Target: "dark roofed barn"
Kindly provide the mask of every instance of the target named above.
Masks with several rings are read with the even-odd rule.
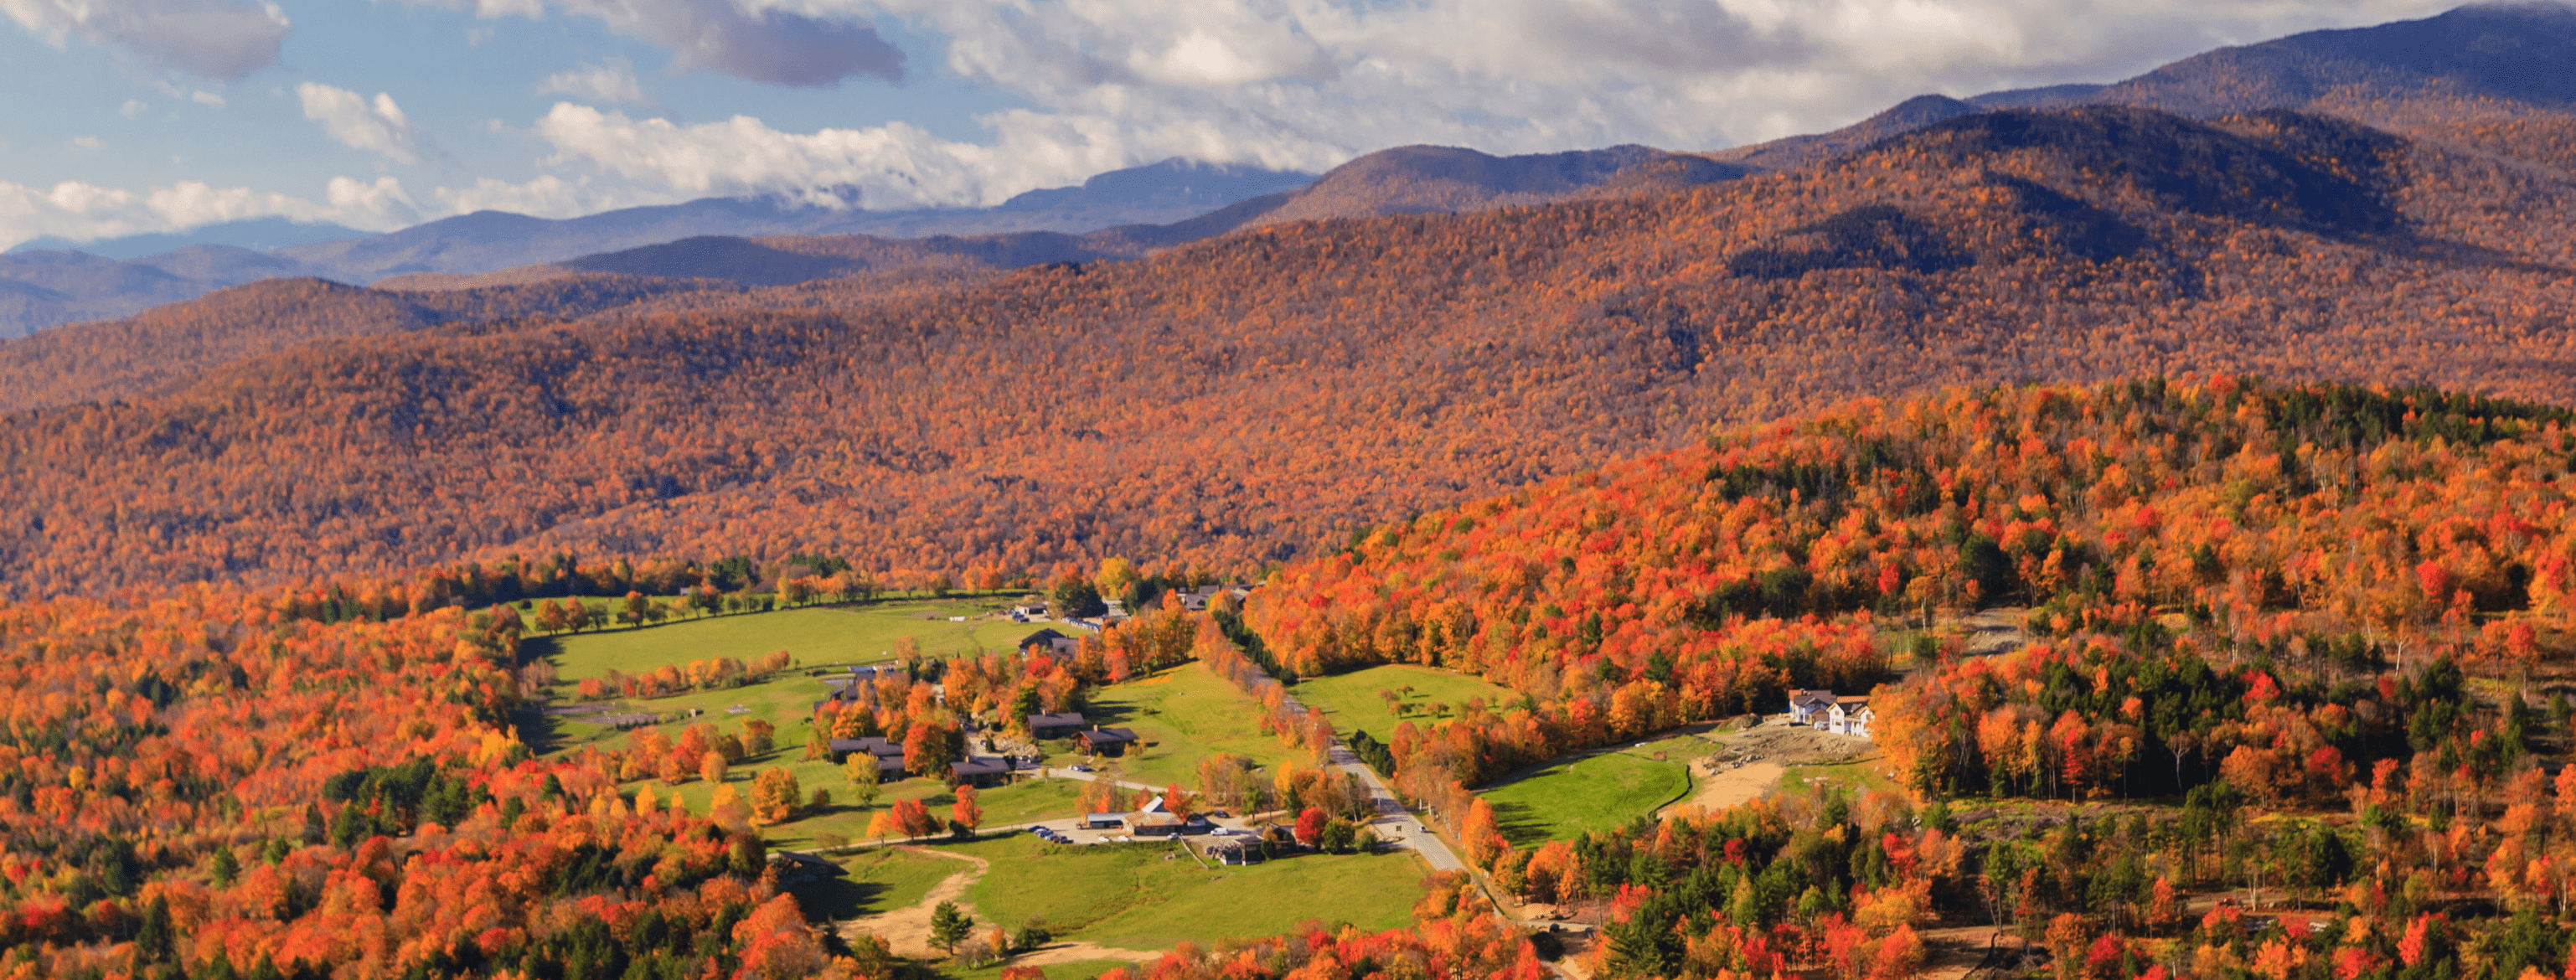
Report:
[[[1124,728],[1096,728],[1077,733],[1075,737],[1082,750],[1088,753],[1107,756],[1122,756],[1128,746],[1138,741],[1138,736],[1132,730]]]
[[[1077,733],[1087,722],[1080,712],[1065,712],[1061,713],[1029,715],[1026,719],[1032,738],[1043,739],[1065,737]]]

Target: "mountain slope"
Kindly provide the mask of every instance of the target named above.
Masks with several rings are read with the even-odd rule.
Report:
[[[1260,220],[1266,224],[1327,218],[1430,212],[1453,212],[1564,199],[1599,190],[1629,193],[1694,186],[1743,176],[1745,168],[1634,145],[1599,150],[1498,157],[1459,147],[1409,146],[1369,153],[1333,169]]]
[[[308,278],[274,278],[219,291],[190,302],[169,304],[128,319],[73,324],[0,344],[0,412],[138,397],[195,379],[208,370],[321,341],[420,330],[435,326],[533,317],[545,321],[576,317],[658,294],[733,287],[729,284],[593,274],[501,288],[428,294],[391,293]]]
[[[330,574],[483,553],[785,553],[821,546],[884,569],[1028,568],[1129,553],[1239,570],[1301,553],[1357,522],[1413,513],[1808,407],[1958,384],[2223,371],[2440,385],[2566,403],[2576,339],[2561,311],[2576,308],[2576,190],[2470,155],[2291,113],[2204,124],[2140,109],[1965,116],[1827,165],[1661,194],[1479,212],[1281,225],[1186,245],[1144,261],[1043,267],[890,299],[851,280],[630,303],[570,324],[523,320],[359,338],[247,360],[164,397],[119,406],[62,408],[0,421],[0,496],[23,502],[24,525],[0,528],[0,576],[37,593],[154,579]]]
[[[0,256],[0,339],[24,335],[62,323],[127,316],[161,304],[192,299],[207,292],[264,278],[311,274],[311,269],[291,260],[230,246],[198,245],[148,258],[122,261],[77,252],[33,251]]]
[[[1999,109],[2129,105],[2200,117],[2282,108],[2331,113],[2410,135],[2432,136],[2507,155],[2528,154],[2554,143],[2531,158],[2564,168],[2576,162],[2562,110],[2576,103],[2576,7],[2554,2],[2466,6],[2431,18],[2352,29],[2317,31],[2196,55],[2112,85],[2065,85],[1987,94],[1960,100],[1933,94],[1917,97],[1852,126],[1821,134],[1796,136],[1710,154],[1714,158],[1777,170],[1802,165],[1966,113]],[[2551,129],[2554,139],[2494,138],[2495,130]]]

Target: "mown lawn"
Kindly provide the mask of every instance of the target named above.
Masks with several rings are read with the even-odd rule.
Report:
[[[1552,840],[1574,838],[1588,832],[1612,830],[1688,794],[1691,782],[1683,755],[1661,746],[1681,747],[1676,739],[1639,750],[1617,751],[1554,763],[1493,786],[1480,794],[1493,806],[1500,829],[1515,845],[1527,846]],[[1651,756],[1661,750],[1669,757],[1661,761]]]
[[[989,859],[992,867],[969,893],[981,920],[1017,929],[1032,919],[1043,919],[1058,936],[1124,949],[1165,949],[1185,940],[1205,944],[1228,938],[1268,936],[1291,931],[1302,922],[1349,923],[1377,931],[1410,923],[1412,906],[1421,898],[1426,871],[1410,852],[1339,856],[1309,855],[1244,867],[1208,868],[1176,848],[1055,846],[1022,835],[942,848]]]
[[[1476,677],[1445,670],[1409,665],[1386,665],[1340,674],[1303,679],[1291,690],[1301,703],[1325,713],[1339,732],[1365,731],[1381,742],[1391,742],[1398,721],[1411,721],[1419,728],[1427,728],[1443,719],[1433,706],[1442,704],[1455,711],[1478,697],[1490,706],[1516,702],[1519,697],[1509,690]],[[1379,691],[1397,693],[1401,714],[1391,710]]]
[[[1096,724],[1134,729],[1148,746],[1123,758],[1104,761],[1103,772],[1114,770],[1119,779],[1161,786],[1176,783],[1195,790],[1199,762],[1220,752],[1246,757],[1263,766],[1309,758],[1304,750],[1287,746],[1258,728],[1262,712],[1259,703],[1216,676],[1201,663],[1192,662],[1157,674],[1096,690],[1085,715]],[[1068,764],[1076,758],[1062,741],[1048,743],[1050,765]]]
[[[951,875],[974,870],[965,862],[882,847],[835,860],[848,873],[846,877],[819,879],[792,889],[809,917],[843,919],[884,913],[919,903],[934,885]]]

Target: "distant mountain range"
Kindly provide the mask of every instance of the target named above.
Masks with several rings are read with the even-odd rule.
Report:
[[[183,232],[136,235],[81,243],[54,236],[41,236],[8,249],[6,255],[43,251],[80,251],[96,257],[121,260],[145,258],[199,246],[225,246],[259,251],[369,237],[374,233],[329,223],[306,223],[271,217],[206,225]]]
[[[1455,147],[1409,146],[1363,155],[1321,176],[1175,159],[1095,176],[1079,186],[1033,190],[991,208],[876,211],[814,207],[771,197],[710,199],[557,220],[481,211],[382,235],[269,219],[83,244],[37,239],[0,257],[0,339],[75,321],[115,317],[266,278],[305,276],[399,289],[473,288],[590,273],[722,279],[744,285],[775,285],[910,265],[980,268],[1137,258],[1163,247],[1243,228],[1319,219],[1444,212],[1669,191],[1806,165],[1962,116],[2003,110],[2113,104],[2150,107],[2201,118],[2277,107],[2330,112],[2407,134],[2479,143],[2463,118],[2531,106],[2563,108],[2576,101],[2576,8],[2543,3],[2470,7],[2422,20],[2299,35],[2196,55],[2114,85],[2072,84],[1954,97],[1924,94],[1843,129],[1714,152],[1678,153],[1640,146],[1506,157]],[[2497,151],[2527,155],[2576,142],[2522,139]]]
[[[22,248],[0,257],[0,337],[18,336],[61,323],[130,315],[143,309],[266,278],[306,276],[360,284],[414,274],[476,275],[705,236],[858,235],[905,238],[1043,231],[1077,235],[1119,225],[1179,223],[1248,199],[1303,188],[1315,175],[1175,159],[1094,176],[1080,186],[1029,191],[994,207],[874,211],[809,206],[774,197],[704,199],[675,205],[631,208],[560,221],[487,210],[380,235],[277,221],[212,226],[179,235],[151,235],[82,244],[75,251]],[[187,242],[175,251],[155,247]]]

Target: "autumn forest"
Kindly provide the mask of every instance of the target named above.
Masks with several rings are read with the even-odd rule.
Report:
[[[0,979],[867,978],[867,980],[2549,980],[2576,977],[2576,95],[2362,46],[2171,69],[2087,103],[2016,102],[1658,165],[1561,196],[1261,223],[1165,248],[1163,239],[1093,235],[1099,247],[1030,252],[1048,240],[767,239],[734,255],[832,266],[788,286],[578,264],[433,291],[275,280],[0,344]],[[1382,851],[1422,885],[1392,927],[1314,918],[1259,934],[1212,936],[1116,961],[967,962],[1050,945],[1043,928],[916,955],[823,909],[798,862],[926,860],[936,841],[986,866],[1004,825],[1064,816],[1219,808],[1275,812],[1277,854]],[[1792,763],[1742,799],[1675,798],[1575,830],[1532,832],[1509,790],[1557,767],[1690,745],[1694,789],[1724,781],[1803,690],[1873,718],[1847,762]],[[1036,716],[1084,710],[1147,730],[1126,765],[1026,807],[958,767],[1036,740]],[[898,602],[982,602],[913,615],[860,675],[809,652]],[[1337,677],[1408,677],[1438,697],[1385,682],[1384,717],[1330,701]],[[692,621],[758,651],[631,654]],[[1231,697],[1223,752],[1177,753]],[[812,829],[854,791],[872,816],[846,832]],[[947,782],[873,807],[881,780]],[[596,738],[562,719],[638,711]]]

